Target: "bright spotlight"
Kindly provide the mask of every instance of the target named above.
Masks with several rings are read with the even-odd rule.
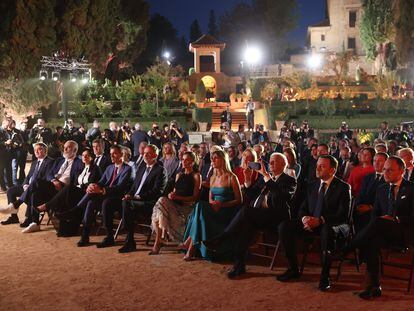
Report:
[[[168,60],[170,59],[171,55],[169,51],[165,51],[167,52],[164,52],[163,57]]]
[[[53,71],[52,74],[52,80],[54,81],[58,81],[60,78],[60,73],[56,71]]]
[[[72,82],[76,82],[77,80],[77,73],[73,72],[69,73],[69,80]]]
[[[45,70],[41,70],[39,73],[39,79],[42,80],[46,80],[48,77],[48,72]]]
[[[261,50],[257,47],[248,47],[245,51],[244,55],[244,59],[247,63],[251,65],[255,65],[259,63],[260,62],[262,58],[262,54]]]
[[[316,69],[320,67],[322,63],[322,56],[319,54],[312,54],[308,57],[307,61],[308,67],[312,69]]]
[[[90,73],[88,72],[84,72],[82,75],[82,82],[83,84],[87,84],[90,80]]]

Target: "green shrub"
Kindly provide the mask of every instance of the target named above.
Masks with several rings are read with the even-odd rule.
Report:
[[[212,123],[212,108],[196,108],[193,110],[193,114],[192,116],[194,121],[197,122],[201,122]]]
[[[189,75],[190,76],[195,73],[195,69],[193,67],[189,68],[188,76]]]
[[[157,104],[152,101],[148,100],[143,100],[142,102],[141,100],[140,110],[140,114],[144,117],[155,117],[156,115],[157,110],[156,105]]]
[[[319,103],[318,108],[321,114],[326,118],[327,118],[335,114],[336,110],[336,105],[334,101],[328,98],[321,98],[319,101]]]
[[[197,86],[195,96],[195,100],[197,103],[201,103],[205,101],[206,95],[206,89],[204,84],[201,80]]]

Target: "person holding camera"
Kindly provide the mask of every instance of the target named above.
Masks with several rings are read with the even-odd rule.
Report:
[[[349,128],[348,124],[344,121],[343,121],[340,128],[339,127],[339,131],[336,136],[339,139],[352,139],[353,133],[353,131],[349,129]]]
[[[181,128],[176,120],[172,120],[170,123],[169,137],[170,141],[175,147],[177,152],[183,142],[188,142],[188,135],[185,131],[185,130]]]
[[[150,144],[155,145],[160,149],[162,149],[161,138],[161,132],[158,124],[154,122],[150,131],[148,131],[149,141]]]
[[[131,128],[129,124],[129,120],[124,120],[124,121],[121,127],[120,139],[120,143],[121,145],[126,147],[131,148],[131,138],[132,132]]]
[[[30,145],[32,145],[39,142],[42,142],[49,146],[53,141],[53,136],[52,131],[50,128],[46,127],[46,123],[44,119],[42,118],[38,118],[36,123],[31,130],[29,134],[29,137]]]

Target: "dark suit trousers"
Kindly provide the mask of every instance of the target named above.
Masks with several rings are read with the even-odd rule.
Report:
[[[268,230],[276,232],[280,221],[274,214],[271,209],[265,208],[255,208],[243,207],[236,215],[227,227],[223,235],[223,238],[230,237],[236,241],[236,264],[240,265],[244,265],[249,246],[253,243],[257,232],[260,230]]]
[[[92,223],[95,217],[97,211],[101,210],[102,216],[103,224],[107,231],[107,237],[112,238],[113,234],[113,220],[114,212],[120,209],[121,203],[121,197],[103,197],[99,195],[97,196],[91,196],[86,204],[86,207],[82,223],[83,223],[83,236],[89,236]]]
[[[303,224],[301,219],[293,219],[291,220],[287,220],[280,224],[279,229],[279,238],[283,247],[291,269],[298,269],[297,258],[296,239],[298,236],[309,237],[320,235],[320,246],[322,254],[322,276],[329,277],[330,265],[328,251],[332,251],[334,248],[336,235],[332,228],[325,224],[321,225],[312,232],[303,229]]]
[[[13,186],[7,190],[7,196],[8,204],[16,202],[18,197],[20,197],[24,191],[22,186]]]
[[[379,266],[380,252],[381,248],[395,246],[405,246],[404,229],[402,225],[396,222],[380,218],[375,218],[361,231],[356,236],[347,248],[348,251],[356,248],[360,249],[367,262],[367,270],[371,283],[370,285],[379,286]]]
[[[135,220],[140,217],[145,218],[151,218],[153,209],[155,202],[142,201],[134,200],[123,200],[122,203],[122,218],[124,222],[124,227],[127,232],[127,242],[131,242],[134,241]]]
[[[81,200],[85,193],[85,191],[73,185],[67,185],[56,194],[51,200],[46,203],[46,206],[49,211],[57,212],[61,213],[69,210],[75,207],[77,203]]]
[[[48,181],[42,180],[38,180],[33,186],[31,193],[28,193],[28,196],[25,201],[26,203],[29,202],[28,207],[26,211],[26,217],[30,219],[34,222],[39,224],[39,213],[36,207],[47,202],[55,196],[58,192],[55,187],[53,183]]]

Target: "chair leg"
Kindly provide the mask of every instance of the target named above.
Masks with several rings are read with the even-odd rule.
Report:
[[[270,266],[270,270],[274,270],[273,269],[275,265],[276,257],[278,253],[280,245],[280,241],[278,240],[277,244],[276,244],[274,252]]]
[[[114,240],[116,240],[122,227],[123,223],[123,219],[120,219],[118,226],[114,235]]]
[[[41,224],[44,218],[45,214],[45,212],[44,212],[40,214],[40,217],[39,224]]]
[[[411,289],[412,282],[414,269],[414,251],[413,249],[413,254],[411,262],[410,276],[409,277],[407,290],[407,294],[409,294]]]
[[[359,250],[355,249],[354,254],[356,268],[357,272],[360,272],[360,263]]]

